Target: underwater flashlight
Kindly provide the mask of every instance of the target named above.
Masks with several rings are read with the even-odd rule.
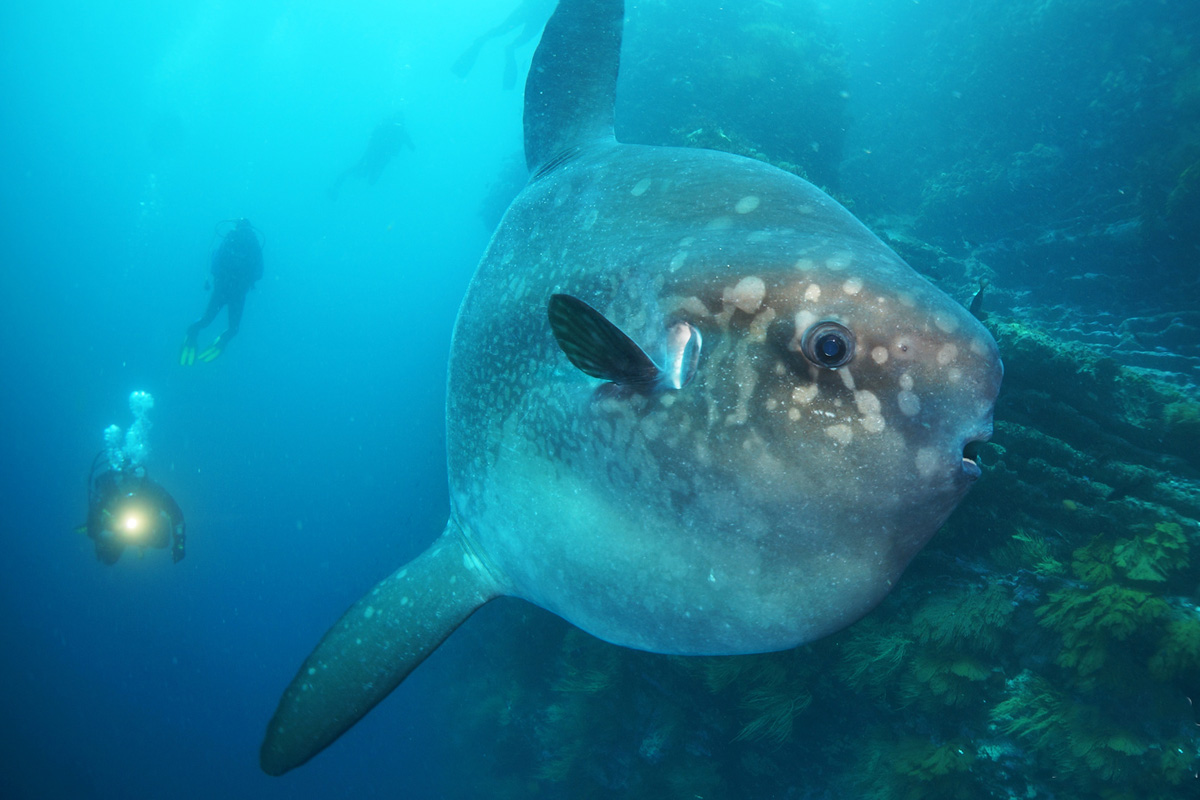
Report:
[[[133,506],[122,509],[119,515],[119,531],[125,538],[138,538],[146,531],[146,515],[140,507]]]

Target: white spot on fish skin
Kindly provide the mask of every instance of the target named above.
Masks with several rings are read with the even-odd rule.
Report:
[[[731,303],[739,310],[748,314],[756,314],[761,307],[766,293],[765,281],[756,276],[748,276],[743,278],[733,288],[726,288],[723,294],[724,302]]]
[[[886,429],[887,425],[882,415],[875,414],[862,417],[860,421],[863,427],[867,432],[872,434],[879,433]]]
[[[669,268],[671,272],[677,271],[686,261],[689,254],[687,250],[676,253],[669,264]]]
[[[794,388],[792,394],[792,402],[801,405],[808,405],[817,397],[819,390],[817,384],[810,384]]]
[[[756,315],[750,326],[750,335],[754,341],[765,341],[769,324],[776,318],[776,313],[773,307],[767,307],[760,313]]]
[[[766,401],[765,406],[768,411],[776,411],[779,405],[779,401],[775,398],[768,398]]]
[[[900,410],[905,416],[912,417],[918,414],[920,410],[920,401],[916,394],[911,391],[906,389],[901,391],[898,395],[898,405]],[[909,385],[912,382],[909,376],[905,374],[904,378],[908,378]]]
[[[970,349],[975,355],[985,357],[990,356],[990,350],[985,342],[977,337],[971,340]]]
[[[760,230],[749,233],[746,238],[747,244],[757,244],[769,241],[772,237],[772,232]]]
[[[363,617],[368,620],[372,618],[375,614],[375,610],[373,606],[367,606],[363,612]]]
[[[681,249],[685,249],[690,247],[696,242],[695,237],[689,237],[685,237],[679,241],[678,245]]]
[[[582,225],[582,230],[589,230],[594,226],[598,219],[600,213],[595,209],[591,209],[584,218]]]
[[[723,230],[730,228],[734,222],[730,216],[720,216],[711,220],[705,225],[705,229],[710,231]]]
[[[403,606],[407,605],[410,601],[408,597],[407,596],[403,596],[400,601],[400,605]]]
[[[855,389],[855,382],[852,373],[847,369],[838,369],[837,373],[841,379],[846,388],[852,391]]]
[[[844,293],[851,296],[856,296],[861,292],[863,284],[860,278],[851,278],[844,282],[842,288]]]
[[[876,363],[881,365],[887,362],[888,356],[888,352],[886,348],[882,346],[877,346],[871,350],[871,357]]]
[[[865,390],[855,391],[854,396],[857,409],[860,414],[864,416],[876,416],[880,414],[882,409],[880,400],[873,392]]]
[[[902,292],[897,295],[900,304],[908,308],[913,308],[916,304],[915,298],[910,293]]]
[[[834,254],[826,260],[825,264],[828,269],[836,271],[844,269],[852,263],[852,254],[846,251],[842,251]]]
[[[957,359],[958,353],[958,349],[955,344],[951,343],[943,346],[937,353],[936,359],[939,366],[946,366],[952,363]]]
[[[813,259],[801,258],[794,263],[794,268],[801,271],[806,271],[812,269],[814,265]]]
[[[307,670],[307,674],[311,676],[316,674],[316,669],[312,667],[311,667]]]
[[[800,412],[796,407],[791,407],[788,411],[788,416],[790,420],[794,422],[800,420]]]
[[[819,285],[815,284],[810,284],[805,291],[804,300],[808,302],[818,302],[820,298],[821,292]]]
[[[648,178],[644,178],[637,183],[631,190],[631,194],[636,197],[642,195],[650,188],[652,181]]]
[[[680,303],[679,310],[686,312],[696,318],[701,318],[709,316],[708,309],[698,297],[690,296]]]
[[[407,574],[407,568],[404,568],[395,574],[395,579],[403,579]]]
[[[735,211],[739,214],[747,214],[757,209],[760,204],[760,198],[753,195],[749,195],[740,199],[735,206]]]
[[[825,430],[826,434],[835,440],[839,445],[847,445],[853,440],[853,429],[847,424],[840,423],[829,426]]]
[[[912,375],[906,372],[901,374],[899,378],[899,385],[903,391],[911,391],[914,386],[914,381]]]
[[[817,321],[817,317],[812,311],[805,309],[796,313],[795,318],[795,329],[794,340],[792,344],[792,349],[799,351],[800,342],[805,331]]]
[[[929,477],[937,471],[938,467],[938,456],[936,450],[927,447],[918,449],[915,459],[915,466],[918,473],[921,477]]]
[[[956,331],[959,326],[959,321],[957,317],[941,313],[935,313],[933,320],[936,327],[940,330],[948,334]]]

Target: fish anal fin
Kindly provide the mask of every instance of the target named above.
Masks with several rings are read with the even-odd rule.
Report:
[[[383,581],[350,608],[328,632],[300,668],[284,694],[270,722],[260,750],[260,767],[269,775],[280,775],[302,764],[328,746],[382,700],[478,608],[501,593],[492,578],[467,549],[461,533],[452,518],[443,534],[427,551]]]

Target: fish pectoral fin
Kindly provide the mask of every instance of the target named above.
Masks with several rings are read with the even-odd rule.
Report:
[[[614,324],[588,304],[570,295],[554,294],[549,301],[548,316],[552,331],[559,346],[574,366],[590,376],[625,386],[649,388],[659,384],[663,372],[640,347]]]
[[[387,578],[350,608],[320,641],[286,689],[271,720],[260,750],[260,768],[269,775],[280,775],[308,761],[344,733],[393,690],[473,612],[502,593],[491,575],[470,552],[454,519],[449,520],[445,533],[425,552]]]

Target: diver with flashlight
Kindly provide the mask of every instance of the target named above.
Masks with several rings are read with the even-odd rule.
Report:
[[[172,496],[160,485],[145,474],[144,462],[149,452],[147,437],[150,425],[147,414],[154,401],[147,392],[133,392],[128,400],[136,419],[124,436],[118,426],[112,425],[104,431],[106,449],[95,456],[88,478],[88,511],[86,524],[81,528],[94,543],[97,558],[105,564],[114,564],[129,545],[140,548],[171,548],[174,563],[185,557],[186,527],[182,510]]]
[[[94,541],[96,557],[105,564],[114,564],[128,546],[143,548],[164,548],[170,545],[174,563],[185,557],[186,528],[183,513],[176,501],[161,485],[134,469],[114,470],[106,464],[101,465],[102,453],[97,456],[89,483],[89,503],[86,533]],[[96,466],[102,466],[97,475]]]

